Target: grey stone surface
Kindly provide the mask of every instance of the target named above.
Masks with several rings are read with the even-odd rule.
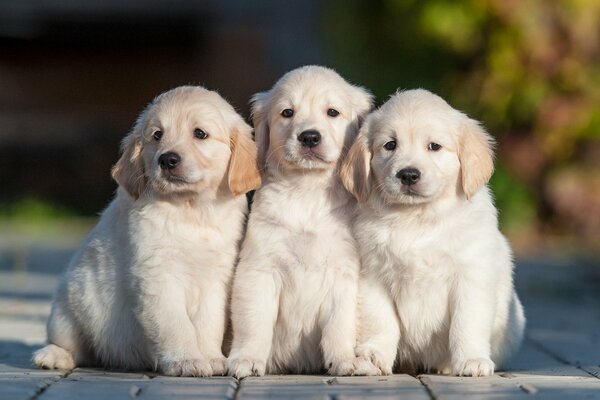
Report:
[[[157,377],[153,378],[145,374],[136,373],[97,372],[77,369],[74,373],[50,386],[43,394],[43,399],[61,399],[78,397],[97,400],[128,399],[136,398],[146,399],[234,399],[237,386],[235,379],[223,377],[207,378],[177,378]]]
[[[270,376],[258,378],[254,377],[242,380],[237,398],[244,399],[277,398],[287,398],[291,396],[301,398],[367,398],[396,398],[400,396],[407,399],[430,399],[426,390],[417,379],[408,375],[400,375],[377,377],[342,377],[320,376],[304,376],[288,375],[286,376]]]

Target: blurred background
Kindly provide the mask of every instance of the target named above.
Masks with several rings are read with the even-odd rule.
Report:
[[[453,106],[480,120],[498,140],[497,168],[492,183],[500,213],[501,225],[519,254],[560,253],[566,254],[597,253],[600,248],[600,2],[596,0],[462,0],[307,0],[303,1],[135,0],[71,1],[51,0],[0,0],[0,251],[0,264],[25,264],[32,250],[51,246],[70,252],[112,197],[116,187],[110,176],[110,167],[118,159],[118,144],[145,105],[157,94],[181,84],[201,84],[217,90],[246,117],[251,94],[269,88],[277,78],[290,69],[306,64],[322,64],[333,68],[350,81],[373,90],[379,105],[398,88],[424,87],[445,97]]]

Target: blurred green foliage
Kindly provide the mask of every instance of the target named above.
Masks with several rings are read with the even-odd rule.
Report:
[[[77,211],[46,201],[31,197],[10,203],[0,203],[0,248],[27,248],[33,245],[65,246],[71,248],[77,244],[96,222],[96,217],[82,217]]]
[[[594,0],[373,0],[333,0],[325,14],[324,28],[328,39],[327,51],[342,74],[370,88],[381,103],[398,88],[422,87],[438,93],[456,107],[482,122],[499,140],[497,171],[492,181],[505,229],[547,229],[559,231],[573,229],[561,221],[560,210],[553,205],[552,190],[554,171],[574,165],[598,171],[595,179],[600,179],[598,160],[586,165],[580,154],[582,148],[600,148],[600,1]],[[591,231],[600,237],[600,222]],[[598,196],[587,196],[594,202]]]
[[[16,220],[26,222],[39,222],[50,221],[58,219],[62,219],[75,216],[76,213],[63,207],[34,198],[27,198],[8,204],[0,204],[0,220]]]

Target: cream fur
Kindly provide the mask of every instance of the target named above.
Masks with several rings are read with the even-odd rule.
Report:
[[[120,186],[115,197],[73,258],[59,287],[48,323],[48,345],[34,354],[33,361],[40,368],[72,369],[77,366],[92,365],[121,369],[158,369],[167,375],[204,376],[224,373],[225,361],[222,351],[230,286],[247,211],[246,196],[233,196],[255,188],[260,182],[256,162],[256,151],[251,138],[251,129],[224,99],[204,88],[187,86],[174,89],[157,97],[140,117],[132,132],[123,142],[123,155],[112,171]],[[167,171],[158,167],[158,156],[169,151],[176,151],[183,159],[177,168]],[[210,134],[207,139],[198,139],[193,135],[197,127]],[[164,133],[159,142],[152,135],[159,130]]]
[[[359,258],[351,232],[351,220],[355,211],[355,200],[341,185],[337,171],[338,163],[357,134],[359,119],[371,109],[371,96],[363,89],[350,85],[333,71],[322,67],[308,66],[290,72],[283,76],[269,92],[257,94],[254,98],[253,109],[255,132],[264,171],[264,184],[256,194],[234,281],[232,304],[233,345],[228,361],[229,374],[238,377],[268,373],[318,373],[326,369],[333,375],[353,374],[354,368],[356,290],[359,268]],[[298,135],[306,129],[317,129],[322,135],[321,143],[310,152],[299,144]],[[285,119],[280,113],[285,109],[293,109],[294,116]],[[327,114],[329,107],[339,111],[339,115],[333,118]]]
[[[510,246],[498,229],[497,212],[486,184],[493,171],[492,140],[478,123],[450,107],[444,100],[425,90],[411,90],[398,93],[368,117],[342,169],[342,181],[363,202],[353,230],[360,249],[362,268],[359,295],[359,337],[356,353],[359,358],[357,374],[391,374],[394,366],[405,372],[434,371],[458,375],[489,376],[516,351],[522,339],[525,322],[522,306],[513,287],[513,264]],[[416,168],[422,173],[419,182],[412,186],[403,185],[396,176],[397,172],[406,167]],[[437,152],[427,148],[432,142],[443,146]],[[397,143],[395,150],[388,150],[383,146],[390,141]]]

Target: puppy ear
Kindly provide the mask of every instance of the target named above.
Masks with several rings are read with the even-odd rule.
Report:
[[[257,150],[257,155],[259,170],[264,173],[266,170],[266,164],[270,139],[269,137],[270,133],[267,118],[267,104],[270,96],[270,92],[261,92],[254,95],[251,100],[251,115],[254,128],[254,133]]]
[[[137,200],[144,190],[147,183],[147,178],[145,177],[142,157],[142,144],[143,122],[145,118],[146,110],[140,116],[131,132],[123,140],[121,146],[122,155],[112,169],[111,174],[113,178],[119,185],[125,189],[130,196]]]
[[[479,122],[469,119],[461,128],[459,147],[459,158],[461,166],[461,174],[462,188],[468,200],[484,185],[489,181],[494,169],[493,149],[495,141],[484,129]]]
[[[358,86],[351,86],[351,100],[353,108],[353,117],[352,119],[357,121],[359,125],[360,125],[368,113],[372,110],[373,106],[373,95],[369,91],[362,87]]]
[[[367,124],[361,128],[357,138],[351,147],[341,166],[340,175],[342,182],[345,188],[356,197],[360,204],[367,201],[371,191],[371,168],[370,166],[372,155],[368,141],[367,132]]]
[[[257,148],[251,136],[252,128],[241,120],[240,123],[232,132],[230,141],[231,153],[228,175],[228,182],[229,188],[234,197],[259,188],[261,184],[261,179],[257,163]]]

